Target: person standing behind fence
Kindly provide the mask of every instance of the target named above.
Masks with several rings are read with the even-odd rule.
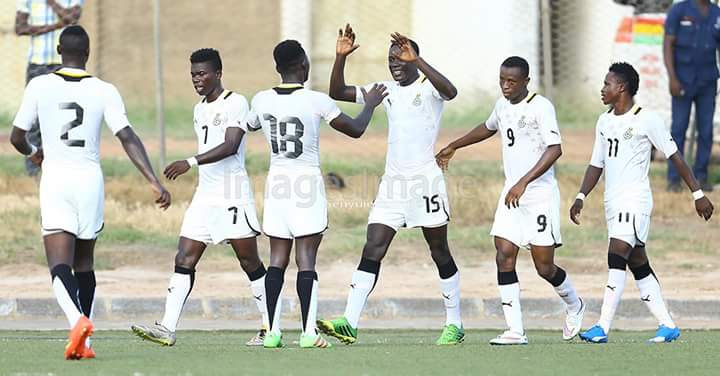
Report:
[[[684,150],[685,137],[688,126],[692,103],[695,103],[697,135],[697,149],[693,172],[700,182],[703,190],[712,191],[712,185],[708,180],[708,165],[711,154],[713,131],[713,119],[719,74],[717,66],[716,55],[720,38],[720,7],[707,0],[686,0],[673,5],[666,17],[663,47],[664,59],[668,74],[672,99],[672,123],[671,134],[682,154]],[[668,191],[681,191],[680,177],[673,165],[668,163]]]
[[[76,24],[80,18],[81,10],[84,0],[17,0],[17,8],[15,23],[15,33],[19,36],[31,36],[26,75],[26,83],[37,76],[53,72],[60,68],[61,60],[56,48],[59,36],[65,26]],[[28,134],[28,141],[40,147],[41,141],[39,125],[36,120]],[[26,157],[25,165],[28,175],[33,176],[37,175],[41,169]]]

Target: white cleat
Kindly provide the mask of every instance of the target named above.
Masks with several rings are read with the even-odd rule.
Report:
[[[580,297],[581,306],[578,312],[574,314],[569,313],[571,312],[566,312],[566,316],[563,328],[563,339],[567,341],[572,339],[577,336],[581,329],[585,311],[586,306],[585,306],[584,302]]]
[[[508,330],[503,333],[495,338],[492,339],[488,342],[492,345],[528,345],[528,340],[526,335],[520,334]]]

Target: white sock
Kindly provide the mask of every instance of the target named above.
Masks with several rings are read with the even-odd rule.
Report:
[[[54,276],[52,282],[52,286],[56,300],[65,314],[71,328],[75,326],[75,325],[82,315],[76,303],[76,298],[75,300],[71,298],[62,280],[58,276]]]
[[[635,282],[640,292],[641,300],[643,300],[650,311],[655,317],[659,323],[669,328],[675,328],[675,325],[666,307],[662,297],[660,285],[654,275],[650,274],[644,278]]]
[[[579,312],[581,306],[581,302],[574,287],[573,286],[568,276],[566,276],[563,282],[559,286],[555,286],[554,289],[556,292],[564,302],[566,306],[568,312],[573,314]]]
[[[625,270],[610,268],[608,274],[608,281],[606,286],[602,305],[600,318],[598,323],[604,330],[606,334],[608,334],[612,323],[613,318],[619,305],[622,294],[625,286],[626,274]]]
[[[191,289],[191,274],[186,274],[174,273],[171,278],[168,289],[168,293],[166,299],[165,312],[161,324],[172,332],[175,332],[183,307]]]
[[[520,301],[520,291],[519,282],[505,285],[498,285],[500,293],[503,311],[508,328],[513,332],[520,334],[524,334]]]
[[[312,290],[309,308],[305,327],[303,329],[303,334],[308,335],[317,335],[316,325],[317,315],[317,309],[318,281],[314,279]]]
[[[262,328],[269,331],[269,321],[266,302],[265,281],[265,276],[263,275],[262,277],[254,281],[250,282],[253,298],[262,317]]]
[[[440,280],[440,285],[443,297],[443,301],[446,309],[446,321],[445,325],[455,324],[458,328],[462,326],[461,318],[460,299],[459,272],[457,272],[449,278]]]
[[[282,291],[278,297],[273,317],[272,325],[270,329],[270,332],[277,335],[281,335],[281,323],[282,301]]]
[[[349,292],[344,316],[352,327],[357,329],[361,313],[366,303],[368,297],[375,283],[376,275],[365,271],[355,270],[352,276],[351,288]]]

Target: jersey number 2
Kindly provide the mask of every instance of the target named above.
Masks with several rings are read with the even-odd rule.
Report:
[[[72,147],[85,147],[85,140],[79,139],[69,139],[69,131],[72,129],[81,125],[83,121],[84,115],[84,109],[80,105],[75,102],[67,102],[63,103],[59,103],[59,110],[75,110],[75,119],[63,125],[61,129],[62,132],[60,138],[67,146]]]
[[[278,124],[276,117],[269,114],[264,114],[262,117],[270,123],[270,138],[272,153],[277,154],[283,152],[285,157],[292,159],[298,158],[303,153],[303,144],[301,138],[304,134],[304,125],[298,117],[283,117]],[[295,124],[294,135],[287,135],[287,124]],[[294,144],[294,148],[293,152],[287,152],[287,142],[291,142]]]

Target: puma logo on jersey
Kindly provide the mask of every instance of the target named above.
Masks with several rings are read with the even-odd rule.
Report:
[[[612,291],[615,291],[616,290],[616,286],[612,286],[608,285],[606,287]]]
[[[257,296],[252,295],[255,297],[253,298],[259,301],[262,299],[263,295],[261,294]]]
[[[172,293],[172,291],[173,291],[175,287],[170,287],[166,290],[168,290],[168,293]]]
[[[502,307],[503,306],[507,306],[512,308],[512,301],[508,302],[501,302]]]
[[[442,295],[444,299],[448,299],[449,300],[451,296],[452,295],[448,294],[447,295],[443,293]]]
[[[559,297],[564,298],[568,297],[570,295],[568,294],[559,294]]]
[[[628,128],[626,132],[623,134],[623,138],[627,140],[628,140],[632,139],[633,135],[633,128],[631,127],[629,128]]]
[[[641,295],[641,300],[647,302],[651,301],[650,300],[650,295],[649,295],[642,297]]]
[[[356,284],[355,283],[351,283],[350,286],[350,287],[354,289],[355,287],[356,289]]]

